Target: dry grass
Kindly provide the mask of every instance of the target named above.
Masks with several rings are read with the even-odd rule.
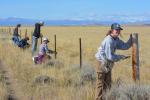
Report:
[[[5,88],[7,88],[4,82],[4,75],[3,77],[2,72],[0,72],[0,100],[5,100],[7,97],[7,89]]]
[[[96,52],[98,47],[105,36],[105,34],[110,27],[96,26],[89,26],[87,27],[43,27],[42,30],[43,35],[48,37],[50,40],[49,47],[54,50],[54,34],[58,35],[57,36],[57,52],[58,52],[56,64],[53,66],[50,65],[46,66],[45,64],[36,66],[32,63],[31,54],[31,48],[24,51],[14,46],[9,39],[10,34],[7,40],[0,39],[0,59],[12,70],[14,78],[17,82],[16,88],[21,88],[22,93],[18,94],[23,96],[22,98],[26,97],[29,100],[94,100],[95,84],[91,80],[85,83],[86,84],[81,84],[82,82],[83,73],[87,72],[93,73],[94,76],[94,72],[92,71],[96,65],[96,60],[94,56]],[[150,47],[148,46],[150,43],[150,38],[149,40],[150,34],[149,27],[129,27],[125,27],[122,33],[122,39],[126,41],[131,33],[135,32],[139,32],[140,50],[140,84],[150,85],[150,74],[149,76],[150,64],[149,60],[150,58],[150,52],[149,54]],[[113,82],[119,78],[129,84],[132,83],[132,76],[131,59],[127,59],[129,60],[118,62],[113,69]],[[87,69],[83,69],[81,70],[78,68],[79,64],[79,37],[82,37],[83,63],[85,64],[85,68],[88,67]],[[45,75],[55,80],[55,81],[44,85],[35,83],[35,78],[38,76],[45,76]],[[25,28],[29,29],[28,32],[28,36],[31,37],[31,31],[33,31],[33,27],[22,27],[22,37],[24,36]],[[6,88],[0,84],[0,92],[1,97],[4,97]],[[118,51],[118,53],[131,55],[131,49],[126,51]]]
[[[105,97],[105,100],[150,100],[150,86],[146,85],[138,84],[140,83],[134,84],[126,84],[122,82],[119,80],[120,81],[116,81],[116,83],[114,83],[111,89],[107,91],[107,92],[104,97]]]

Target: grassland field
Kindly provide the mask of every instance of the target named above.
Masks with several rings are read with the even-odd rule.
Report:
[[[34,100],[93,100],[95,91],[95,83],[88,82],[84,85],[80,86],[68,85],[68,81],[75,82],[79,81],[81,73],[79,70],[71,70],[75,67],[79,67],[79,38],[83,39],[82,40],[82,44],[83,66],[91,67],[94,69],[96,65],[95,53],[97,52],[97,49],[100,45],[110,27],[104,26],[51,26],[47,27],[45,26],[40,30],[44,37],[48,37],[50,41],[48,45],[50,49],[54,50],[54,36],[56,33],[57,39],[57,63],[54,67],[50,66],[46,67],[44,64],[40,65],[34,65],[32,61],[31,50],[31,46],[28,50],[23,50],[13,45],[11,39],[13,33],[2,32],[1,29],[8,29],[8,27],[0,27],[0,60],[6,66],[10,69],[16,84],[14,88],[20,88],[21,93],[20,91],[19,95],[22,100]],[[120,38],[125,41],[127,41],[131,33],[138,33],[139,39],[140,66],[140,84],[145,85],[150,85],[150,45],[150,26],[123,26],[123,30]],[[119,79],[128,84],[133,84],[132,77],[132,58],[126,60],[118,62],[115,65],[112,72],[112,79],[114,82]],[[57,80],[57,82],[46,85],[41,85],[34,83],[35,77],[39,76],[41,75],[46,75],[51,77]],[[7,88],[2,78],[2,73],[0,73],[0,100],[5,100],[7,95]],[[30,39],[29,42],[31,45],[31,34],[35,27],[21,27],[21,37],[24,37],[25,31],[27,28],[27,32]],[[121,51],[117,51],[118,54],[132,55],[132,49],[130,48],[129,50]],[[38,41],[38,47],[40,44],[40,38]]]

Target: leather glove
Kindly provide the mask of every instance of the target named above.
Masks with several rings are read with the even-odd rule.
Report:
[[[121,60],[125,60],[126,59],[131,57],[129,56],[121,55]]]

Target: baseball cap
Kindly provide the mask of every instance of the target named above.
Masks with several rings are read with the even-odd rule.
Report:
[[[116,23],[114,23],[111,25],[111,29],[119,30],[123,30],[123,28],[121,28],[120,24]]]

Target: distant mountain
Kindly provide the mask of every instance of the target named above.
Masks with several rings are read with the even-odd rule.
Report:
[[[50,26],[63,26],[78,25],[109,25],[113,23],[113,22],[117,22],[121,24],[125,24],[138,25],[150,25],[150,19],[143,17],[145,18],[141,17],[127,17],[129,16],[122,17],[108,16],[110,17],[102,18],[101,20],[81,19],[77,19],[79,20],[73,19],[57,20],[44,20],[45,24],[45,25]],[[4,19],[0,18],[0,25],[3,26],[13,26],[19,23],[26,26],[31,26],[35,24],[35,23],[41,21],[39,20],[34,19],[18,18],[11,17],[9,18]]]
[[[47,25],[50,26],[48,25],[55,26],[60,26],[67,25],[65,26],[70,25],[101,25],[101,22],[92,20],[69,20],[65,19],[67,20],[44,20],[46,26]],[[39,20],[32,19],[18,18],[9,18],[5,19],[0,19],[0,25],[5,26],[9,26],[7,25],[12,26],[13,26],[19,23],[25,25],[34,25],[35,23],[41,21]]]
[[[0,20],[0,25],[5,26],[9,26],[7,25],[12,26],[13,26],[19,23],[25,25],[35,25],[33,24],[39,20],[30,19],[20,18],[9,17],[11,18],[1,19]]]

